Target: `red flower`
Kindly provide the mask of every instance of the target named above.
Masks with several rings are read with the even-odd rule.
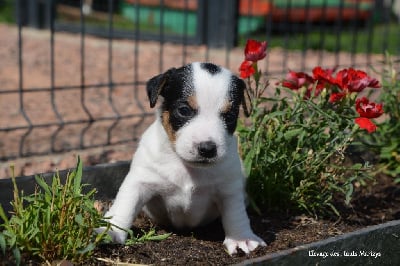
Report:
[[[351,92],[360,92],[367,87],[378,88],[380,87],[379,81],[375,79],[368,76],[365,72],[360,70],[356,70],[352,68],[348,68],[350,69],[344,69],[338,72],[336,76],[336,84],[343,90],[347,90]]]
[[[312,77],[307,74],[303,72],[299,72],[289,71],[290,72],[286,75],[286,79],[282,82],[282,86],[286,87],[293,90],[297,90],[302,87],[304,86],[309,87],[310,84],[313,84],[314,81]]]
[[[382,104],[377,104],[373,102],[369,102],[369,100],[365,97],[360,98],[362,99],[357,99],[356,102],[356,110],[360,115],[360,117],[371,118],[376,118],[382,115],[383,111]]]
[[[339,101],[345,97],[346,95],[346,93],[333,93],[330,95],[329,102],[331,103],[335,103]]]
[[[255,68],[253,66],[253,62],[244,60],[242,63],[239,69],[240,73],[240,77],[243,78],[248,78],[254,74],[255,72]]]
[[[264,58],[266,57],[267,41],[261,42],[254,40],[250,40],[252,39],[248,40],[247,41],[245,49],[245,60],[255,62]]]
[[[377,127],[370,119],[363,117],[359,117],[355,119],[355,124],[356,122],[359,126],[361,128],[366,130],[370,133],[375,132]]]
[[[314,68],[312,72],[313,72],[313,77],[316,81],[317,79],[319,83],[324,83],[335,84],[335,80],[332,76],[333,72],[334,74],[335,69],[323,69],[319,66],[318,66]]]

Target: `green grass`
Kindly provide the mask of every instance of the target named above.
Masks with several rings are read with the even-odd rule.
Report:
[[[79,156],[76,169],[71,171],[63,182],[58,173],[54,174],[51,182],[47,183],[43,177],[38,176],[34,177],[38,186],[33,195],[25,195],[18,189],[14,175],[12,174],[12,180],[14,187],[14,198],[12,202],[13,209],[12,216],[8,217],[0,204],[0,220],[4,221],[0,226],[0,261],[6,258],[11,261],[13,257],[16,265],[25,265],[26,259],[42,262],[47,265],[53,265],[54,261],[65,259],[80,263],[91,257],[96,246],[102,243],[107,243],[111,240],[107,233],[111,225],[97,210],[94,205],[96,189],[92,189],[86,193],[82,192],[86,185],[81,183],[83,176],[83,166]],[[142,230],[142,234],[134,236],[131,230],[127,230],[130,236],[125,245],[139,244],[150,241],[161,241],[169,237],[170,233],[157,235],[155,228],[150,228],[149,231]],[[105,231],[101,233],[96,233],[94,228],[101,228],[105,227]],[[15,168],[11,167],[13,174]]]
[[[36,259],[49,265],[55,260],[67,259],[76,262],[82,261],[91,256],[96,246],[109,238],[107,234],[110,225],[94,207],[94,196],[97,190],[93,189],[87,193],[83,193],[84,184],[81,183],[83,173],[82,162],[78,157],[77,168],[68,174],[65,183],[61,182],[58,172],[53,176],[51,184],[46,183],[45,179],[39,176],[34,177],[39,187],[34,194],[26,196],[18,189],[14,175],[12,180],[14,187],[14,198],[12,202],[13,210],[11,218],[8,218],[0,205],[0,216],[4,223],[0,225],[0,251],[5,255],[7,250],[13,253],[17,266],[26,256]],[[94,229],[105,226],[106,230],[100,234],[95,233]]]
[[[349,29],[345,30],[338,34],[332,30],[321,31],[317,30],[306,34],[305,33],[285,34],[274,34],[268,37],[264,34],[257,33],[250,36],[241,36],[240,41],[241,46],[245,45],[246,39],[251,38],[260,39],[260,40],[268,38],[269,47],[282,47],[289,50],[302,50],[307,49],[333,51],[331,52],[344,51],[358,53],[371,53],[380,54],[386,52],[386,51],[392,54],[398,54],[400,51],[400,25],[398,24],[392,23],[388,25],[375,25],[370,33],[367,28],[360,28],[355,32]]]
[[[138,28],[142,32],[150,33],[155,34],[159,34],[160,28],[155,25],[140,23],[137,26],[135,22],[115,13],[113,16],[113,30],[120,30],[132,33]],[[108,16],[101,17],[97,17],[91,14],[85,17],[85,22],[86,26],[89,26],[98,28],[102,28],[106,31],[108,30],[109,26]],[[79,17],[71,17],[66,14],[60,13],[58,15],[57,21],[60,22],[73,24],[79,27],[80,25],[80,21]],[[164,34],[174,34],[174,32],[167,28],[164,28]]]
[[[3,3],[0,4],[0,23],[15,23],[15,16],[14,9],[14,5],[12,0],[4,0]]]

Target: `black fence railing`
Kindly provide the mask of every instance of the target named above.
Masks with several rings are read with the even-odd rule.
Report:
[[[234,0],[80,0],[22,0],[12,1],[2,0],[0,4],[0,19],[11,16],[10,24],[0,24],[0,42],[3,49],[0,72],[0,160],[96,147],[137,141],[146,126],[152,121],[153,111],[148,106],[144,87],[147,79],[173,66],[177,66],[193,61],[212,61],[236,71],[243,57],[242,46],[247,38],[266,39],[269,43],[269,53],[263,70],[272,77],[278,77],[289,69],[307,71],[318,64],[325,67],[342,66],[355,66],[366,68],[371,65],[378,69],[384,52],[388,51],[395,56],[400,56],[400,26],[397,21],[395,3],[383,4],[389,1],[319,0]]]

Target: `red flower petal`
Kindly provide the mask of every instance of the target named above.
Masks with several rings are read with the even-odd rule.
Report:
[[[355,119],[355,124],[356,122],[359,126],[361,128],[366,130],[370,133],[376,131],[377,126],[369,119],[364,117],[360,117]]]
[[[336,83],[341,89],[350,91],[351,92],[360,92],[366,88],[369,87],[375,88],[379,88],[380,86],[379,82],[375,79],[368,76],[365,71],[358,70],[351,68],[347,69],[344,69],[338,72],[336,76]]]
[[[313,78],[316,80],[318,80],[318,83],[326,83],[326,82],[330,84],[335,85],[335,80],[332,76],[332,75],[335,70],[336,69],[323,69],[319,66],[318,66],[314,68],[312,72],[313,72]]]
[[[255,62],[264,58],[266,57],[267,41],[261,42],[255,40],[251,40],[251,39],[247,41],[245,49],[245,60]]]
[[[284,81],[282,81],[282,86],[286,87],[293,90],[297,90],[302,87],[305,86],[307,87],[314,82],[313,78],[307,74],[303,72],[299,72],[289,71]]]
[[[253,66],[253,62],[249,61],[243,61],[239,69],[240,73],[240,77],[243,78],[248,78],[252,76],[255,72],[255,70]]]
[[[342,99],[346,96],[346,93],[332,93],[330,96],[329,101],[330,103],[334,103],[340,101]]]
[[[359,114],[361,117],[370,118],[376,118],[382,115],[383,113],[383,105],[381,104],[377,104],[373,102],[369,102],[368,98],[364,97],[363,97],[356,100],[356,110]]]

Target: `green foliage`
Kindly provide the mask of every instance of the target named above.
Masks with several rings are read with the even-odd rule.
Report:
[[[325,90],[318,96],[307,99],[300,93],[284,89],[284,96],[281,95],[281,91],[278,87],[273,98],[260,98],[254,105],[250,123],[242,122],[239,126],[240,145],[245,168],[248,176],[247,189],[252,202],[258,207],[270,209],[287,208],[300,210],[315,215],[333,213],[339,214],[332,202],[336,192],[344,196],[346,203],[350,202],[353,190],[354,181],[362,182],[369,177],[367,173],[368,165],[345,165],[345,151],[352,141],[354,136],[358,131],[358,126],[354,125],[353,117],[354,111],[345,104],[335,108],[329,103]]]
[[[0,1],[0,22],[3,23],[15,23],[15,12],[14,8],[15,4],[15,1],[9,0],[4,0]]]
[[[55,260],[66,259],[79,262],[91,255],[96,245],[108,238],[107,232],[111,226],[94,207],[94,200],[95,188],[84,194],[82,190],[84,185],[81,184],[82,172],[82,162],[78,159],[77,168],[68,174],[65,184],[61,184],[59,173],[54,175],[51,184],[47,184],[42,177],[36,176],[36,181],[40,188],[33,195],[25,196],[19,193],[14,176],[13,181],[14,186],[13,215],[9,220],[0,205],[0,216],[5,222],[0,227],[0,247],[4,255],[6,251],[12,251],[17,265],[21,263],[22,257],[26,255],[30,258],[38,258],[43,261],[49,263]],[[102,226],[107,228],[102,234],[95,234],[94,229]]]
[[[144,243],[150,241],[161,241],[167,239],[171,234],[172,233],[160,234],[162,235],[157,235],[155,230],[156,229],[152,228],[147,232],[143,230],[142,231],[142,235],[140,236],[134,236],[131,234],[130,238],[126,240],[125,245],[131,245]]]
[[[379,95],[379,100],[384,103],[384,110],[388,117],[379,124],[380,129],[377,133],[370,136],[362,141],[370,147],[376,149],[379,155],[381,171],[395,178],[395,182],[400,183],[400,78],[398,70],[395,66],[400,62],[394,62],[390,55],[386,53],[385,68],[382,74],[382,80],[383,86],[380,94]]]
[[[385,49],[391,53],[394,54],[398,53],[400,38],[398,33],[400,29],[400,24],[396,23],[392,23],[388,24],[379,24],[371,25],[372,29],[364,28],[357,29],[357,33],[352,29],[347,29],[345,28],[339,32],[327,29],[322,31],[318,29],[307,32],[295,32],[279,34],[273,34],[270,38],[269,43],[269,47],[281,47],[288,50],[299,50],[301,51],[305,49],[322,50],[333,52],[342,51],[342,52],[361,53],[366,53],[381,54]],[[265,32],[252,34],[251,38],[260,39],[265,38]],[[239,41],[240,45],[244,45],[246,40],[250,36],[242,36]],[[382,38],[382,35],[388,36],[388,38]]]
[[[251,204],[259,211],[263,209],[294,209],[314,215],[334,214],[341,216],[334,204],[343,198],[345,204],[349,204],[352,198],[355,183],[364,185],[367,179],[372,179],[369,163],[355,164],[348,160],[347,149],[356,143],[355,138],[376,132],[377,127],[372,119],[379,118],[384,112],[382,104],[370,101],[364,94],[366,88],[378,88],[382,85],[374,78],[368,76],[366,72],[352,68],[346,68],[338,71],[317,66],[312,70],[312,75],[302,72],[289,71],[284,79],[277,83],[274,95],[268,99],[264,95],[268,82],[261,82],[262,73],[258,68],[258,61],[266,57],[266,43],[248,39],[244,51],[245,59],[239,67],[240,76],[247,80],[246,97],[245,106],[251,107],[249,120],[242,121],[238,126],[240,148],[247,177],[247,188]]]

